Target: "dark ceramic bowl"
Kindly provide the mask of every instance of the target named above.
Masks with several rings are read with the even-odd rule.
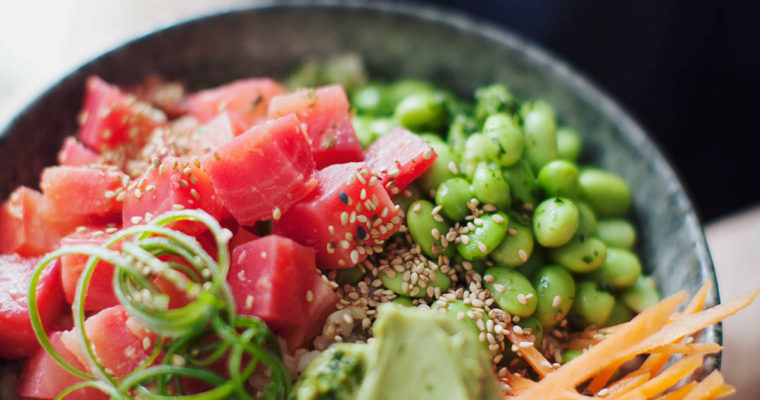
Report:
[[[611,99],[565,63],[533,44],[507,31],[458,14],[431,8],[362,1],[346,2],[307,2],[265,6],[227,12],[181,23],[129,42],[87,63],[58,82],[34,100],[0,131],[0,195],[4,197],[18,184],[35,186],[42,167],[55,163],[55,155],[63,138],[76,132],[76,116],[81,104],[85,78],[93,73],[118,84],[133,84],[152,74],[185,81],[194,89],[256,75],[283,76],[308,57],[352,51],[363,56],[373,76],[379,78],[418,77],[430,79],[463,95],[471,94],[474,87],[496,81],[507,83],[518,96],[545,99],[554,105],[562,123],[575,128],[584,136],[585,160],[621,174],[632,185],[634,196],[634,216],[640,232],[639,249],[644,265],[656,278],[664,295],[683,290],[694,292],[705,282],[711,282],[714,288],[707,300],[710,305],[719,301],[714,271],[702,228],[681,183],[661,153],[636,122]],[[707,328],[701,340],[721,343],[721,326]],[[708,371],[719,365],[717,356],[704,367]]]

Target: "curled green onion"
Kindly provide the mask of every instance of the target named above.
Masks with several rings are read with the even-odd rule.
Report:
[[[258,318],[237,315],[234,300],[226,280],[230,265],[228,243],[232,234],[204,211],[196,210],[169,211],[155,218],[148,224],[129,227],[116,233],[103,246],[89,245],[66,246],[46,255],[35,268],[29,288],[29,304],[32,327],[41,345],[57,363],[83,381],[66,389],[58,398],[63,399],[70,393],[83,388],[98,389],[114,399],[132,400],[137,398],[210,400],[236,398],[286,399],[290,386],[290,378],[282,361],[279,346],[266,325]],[[98,360],[85,330],[84,302],[95,267],[100,261],[114,265],[113,289],[117,298],[129,315],[147,329],[157,335],[156,343],[149,357],[126,375],[117,377]],[[54,348],[44,329],[37,304],[36,288],[43,270],[56,259],[70,253],[90,256],[77,283],[72,310],[75,328],[88,361],[86,370],[81,370],[67,361]],[[213,236],[216,248],[215,256],[209,255],[195,238],[166,226],[176,221],[195,221],[203,224]],[[172,284],[191,300],[187,304],[171,310],[168,306],[168,296],[154,284],[152,278],[160,278]],[[268,369],[270,378],[265,388],[254,394],[249,380],[254,373],[261,373],[261,369]],[[187,394],[187,381],[204,383],[210,388],[202,393]],[[227,376],[223,376],[211,366],[227,365]],[[176,359],[182,360],[181,366],[171,364]]]

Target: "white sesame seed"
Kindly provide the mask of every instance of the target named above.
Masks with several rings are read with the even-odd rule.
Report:
[[[306,293],[306,301],[310,303],[311,302],[314,300],[314,296],[312,291],[310,290],[309,289]]]
[[[458,174],[458,169],[456,164],[453,160],[448,163],[448,167],[449,171],[456,175]]]
[[[477,241],[477,246],[479,250],[483,253],[487,253],[488,252],[488,248],[487,247],[483,242]]]
[[[561,304],[562,300],[561,296],[557,295],[553,297],[552,306],[554,308],[558,308]]]
[[[503,217],[499,214],[495,214],[492,216],[492,220],[495,222],[500,224],[504,222],[505,221]]]
[[[521,293],[516,296],[518,302],[523,305],[526,305],[528,302],[525,295]]]
[[[129,220],[134,224],[139,224],[141,222],[142,218],[143,217],[138,216],[134,216]]]
[[[520,342],[519,343],[519,347],[522,348],[529,348],[533,346],[534,344],[533,342],[527,341],[522,341]]]
[[[604,397],[608,395],[609,394],[609,390],[606,388],[604,388],[597,392],[597,396],[602,397]]]
[[[282,214],[282,212],[280,208],[276,206],[272,213],[273,218],[274,220],[278,220],[281,218]]]
[[[528,256],[525,250],[521,249],[518,251],[518,255],[520,259],[524,262],[527,262],[528,258]]]
[[[246,298],[245,301],[245,305],[247,309],[251,309],[253,305],[254,301],[254,297],[253,296],[249,294]]]
[[[423,158],[426,159],[426,160],[431,158],[433,154],[433,150],[432,147],[428,147],[423,153]]]

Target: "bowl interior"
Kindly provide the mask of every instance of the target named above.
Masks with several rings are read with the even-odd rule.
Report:
[[[639,228],[639,249],[645,269],[654,274],[665,296],[686,289],[693,293],[705,282],[713,282],[714,289],[708,299],[709,304],[718,303],[718,296],[713,267],[701,228],[689,200],[677,178],[660,153],[639,127],[607,97],[563,63],[514,35],[464,17],[431,9],[372,3],[353,2],[348,5],[274,6],[225,13],[180,24],[133,41],[88,63],[62,80],[34,101],[0,132],[0,193],[4,198],[17,184],[36,186],[40,169],[55,162],[55,155],[63,138],[76,132],[76,116],[81,104],[84,80],[93,73],[118,84],[134,83],[153,73],[184,81],[194,89],[254,75],[283,76],[306,58],[342,52],[355,52],[364,57],[373,77],[384,79],[415,77],[430,79],[463,95],[469,95],[476,86],[497,81],[505,83],[520,97],[545,99],[555,106],[561,123],[575,128],[582,134],[585,144],[584,160],[619,173],[629,181],[634,191],[634,218]],[[706,330],[702,340],[721,342],[720,324]],[[716,357],[705,367],[709,370],[719,364]]]

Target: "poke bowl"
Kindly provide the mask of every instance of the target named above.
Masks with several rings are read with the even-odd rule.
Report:
[[[507,85],[516,98],[541,99],[552,106],[561,125],[572,127],[584,142],[579,159],[583,164],[594,165],[623,178],[631,188],[631,208],[625,215],[637,228],[635,249],[645,273],[652,276],[663,298],[685,290],[694,295],[705,283],[712,286],[704,301],[705,307],[720,304],[714,269],[702,229],[690,200],[672,167],[643,129],[607,95],[564,62],[514,33],[456,13],[431,7],[366,1],[276,3],[224,12],[173,25],[128,42],[82,65],[35,98],[0,130],[0,193],[4,199],[20,184],[35,188],[43,168],[56,164],[56,156],[66,136],[76,135],[89,76],[96,76],[121,87],[134,87],[152,76],[181,83],[191,92],[250,77],[273,77],[283,79],[308,60],[325,60],[337,54],[351,54],[350,60],[359,60],[373,81],[424,80],[463,98],[496,81]],[[721,344],[721,324],[707,326],[697,337],[696,342]],[[707,357],[700,371],[703,376],[720,367],[720,354]],[[278,220],[283,210],[274,210],[273,219]]]

